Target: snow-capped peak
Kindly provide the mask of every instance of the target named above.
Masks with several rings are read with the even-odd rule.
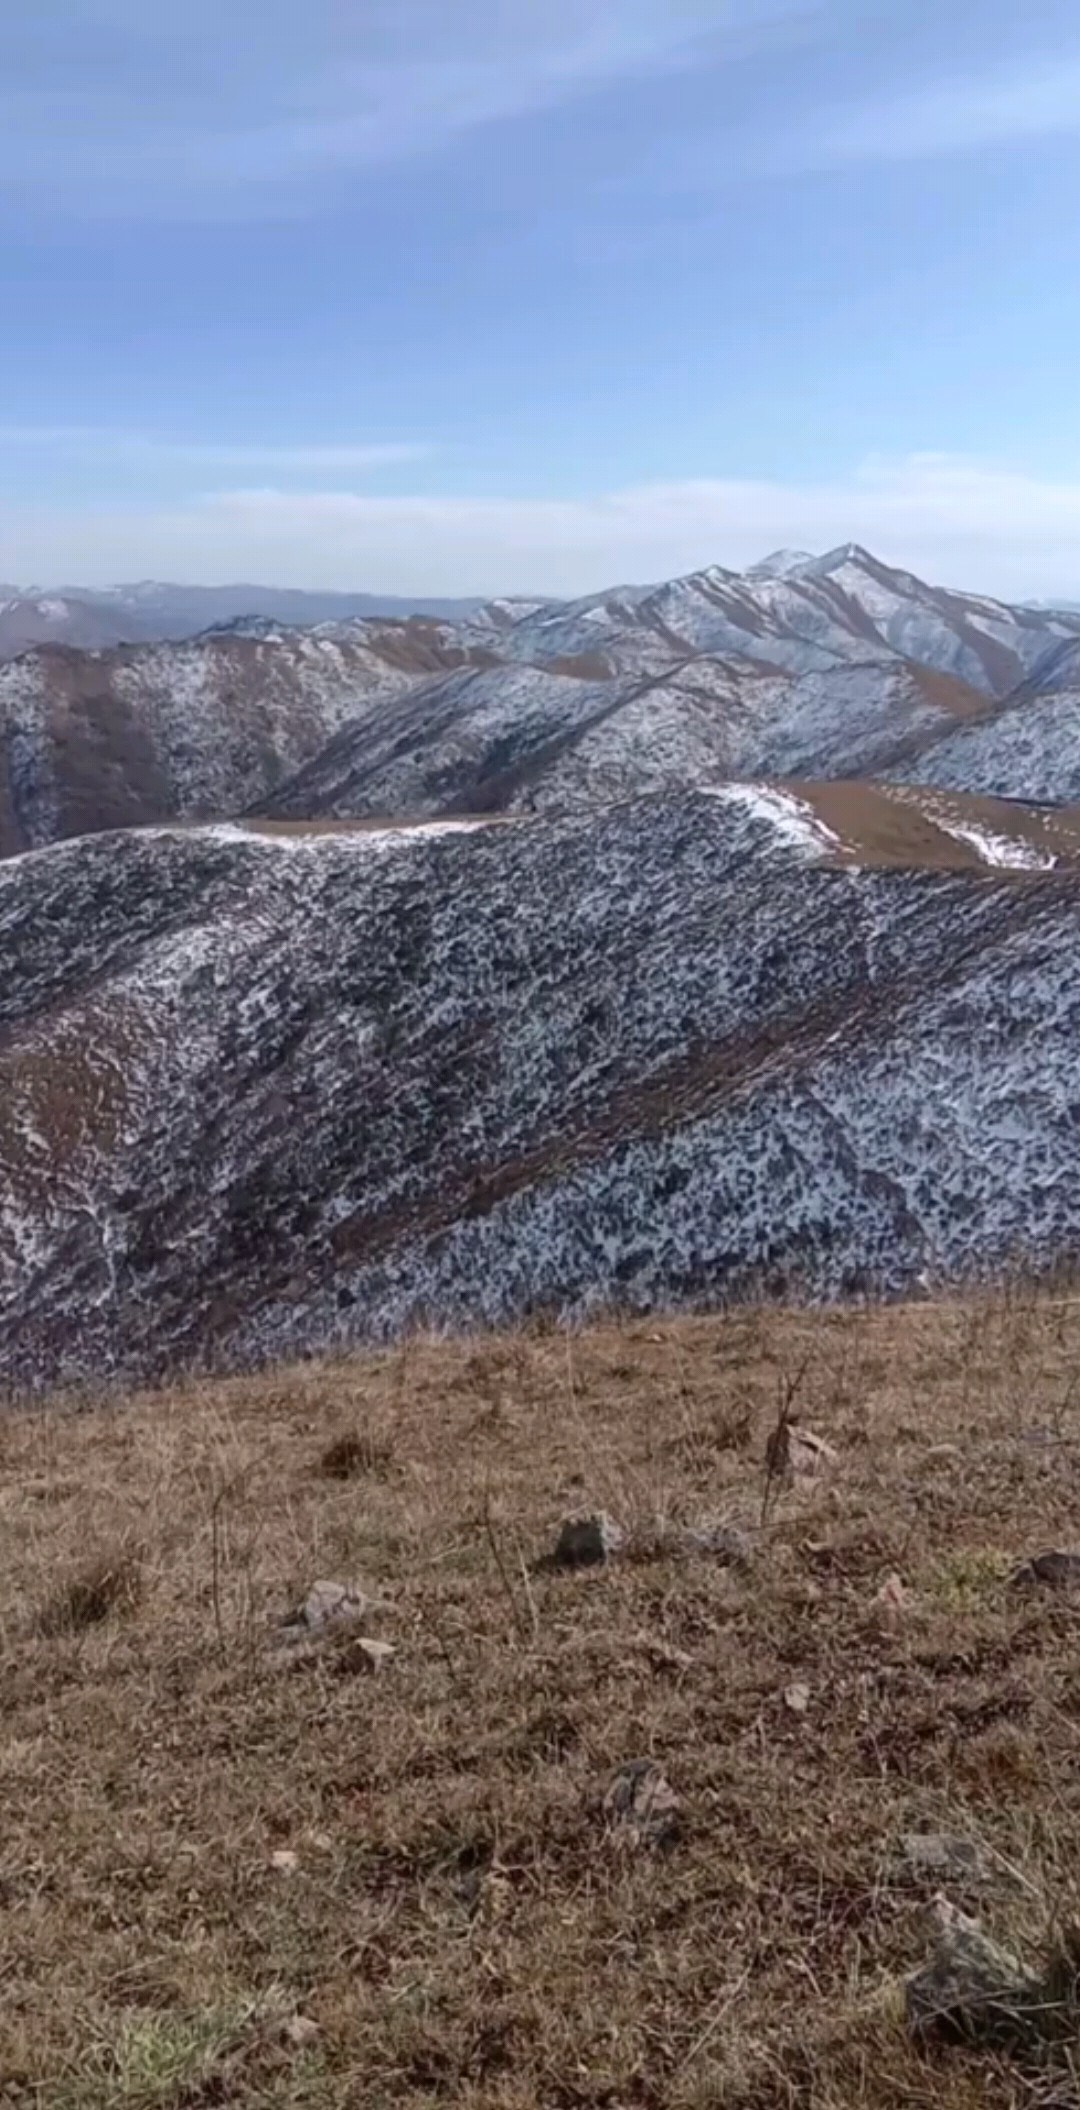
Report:
[[[779,549],[748,568],[747,576],[751,578],[784,578],[793,576],[817,563],[813,553],[794,549]]]

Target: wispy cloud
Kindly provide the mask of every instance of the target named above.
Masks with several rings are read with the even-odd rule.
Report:
[[[326,174],[436,150],[459,133],[558,105],[637,75],[691,68],[773,35],[785,21],[814,14],[822,0],[511,0],[366,0],[362,10],[331,0],[197,0],[160,20],[123,0],[86,0],[79,37],[69,40],[69,0],[38,0],[6,45],[0,96],[0,192],[11,181],[71,210],[107,198],[114,210],[138,214],[170,195],[241,216],[260,187],[277,196]]]
[[[149,573],[220,584],[241,576],[277,583],[409,593],[584,592],[622,580],[668,577],[713,561],[740,567],[780,543],[822,548],[853,538],[932,579],[1015,596],[1080,595],[1080,471],[1053,481],[990,463],[932,454],[865,463],[833,481],[809,483],[714,479],[631,488],[581,499],[478,498],[265,489],[230,490],[176,509],[0,509],[0,576],[77,579],[92,585]]]
[[[432,449],[421,443],[405,442],[281,444],[172,438],[153,434],[82,426],[0,426],[0,452],[77,456],[90,461],[125,461],[147,469],[172,466],[202,471],[260,469],[272,474],[354,474],[429,459]]]
[[[1080,48],[1057,57],[979,74],[937,81],[892,99],[824,115],[804,141],[808,159],[827,161],[898,161],[957,155],[986,147],[1080,133]]]

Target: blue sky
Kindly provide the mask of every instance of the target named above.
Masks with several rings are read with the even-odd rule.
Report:
[[[972,0],[184,0],[0,0],[0,579],[99,583],[149,575],[426,592],[574,591],[853,538],[939,579],[1009,594],[1080,594],[1080,14],[1073,0]]]

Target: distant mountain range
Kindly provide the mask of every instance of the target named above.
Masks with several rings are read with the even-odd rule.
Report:
[[[385,616],[403,618],[415,613],[454,619],[469,615],[482,604],[475,600],[411,599],[361,594],[314,592],[247,585],[200,587],[150,581],[106,589],[64,588],[45,590],[0,585],[0,660],[12,657],[36,645],[51,642],[89,649],[123,643],[185,639],[210,628],[252,616],[298,625]]]
[[[458,619],[359,617],[301,627],[248,617],[179,643],[112,646],[89,651],[44,644],[0,668],[0,854],[99,828],[222,817],[248,811],[302,819],[553,809],[684,786],[722,775],[898,775],[921,781],[928,769],[961,788],[1047,797],[1080,795],[1070,730],[1080,711],[1080,617],[942,592],[850,545],[819,559],[783,552],[741,575],[714,568],[657,587],[616,589],[572,604],[499,600]]]
[[[824,1297],[892,1291],[1077,1254],[1080,1245],[1080,628],[1080,616],[943,592],[848,545],[821,558],[783,551],[742,575],[716,569],[567,604],[503,599],[458,615],[356,616],[301,627],[255,613],[180,642],[33,646],[0,673],[0,1388],[250,1362],[425,1326],[782,1292]]]

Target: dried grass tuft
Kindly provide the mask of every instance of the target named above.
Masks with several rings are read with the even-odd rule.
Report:
[[[82,1633],[105,1622],[113,1615],[132,1611],[139,1604],[142,1588],[142,1568],[138,1556],[126,1547],[100,1555],[85,1567],[71,1574],[41,1609],[38,1620],[39,1631],[46,1637]]]
[[[364,1476],[383,1477],[390,1471],[393,1461],[393,1446],[387,1438],[363,1429],[350,1429],[339,1434],[323,1449],[319,1461],[319,1469],[326,1478],[342,1481]]]

